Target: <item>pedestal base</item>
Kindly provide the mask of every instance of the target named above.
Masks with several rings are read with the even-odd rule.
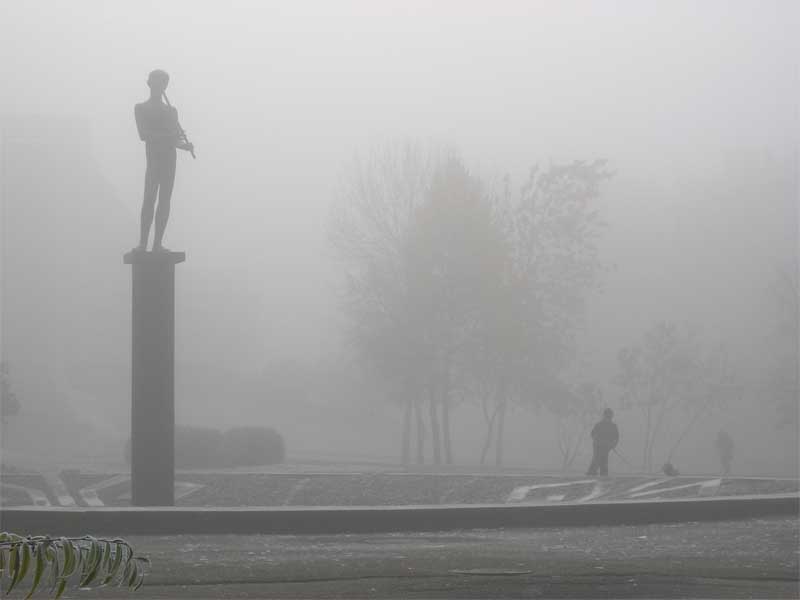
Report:
[[[136,506],[174,506],[174,283],[175,265],[186,260],[183,252],[147,252],[131,251],[124,256],[124,263],[132,265],[132,385],[131,436],[131,458],[132,504]]]

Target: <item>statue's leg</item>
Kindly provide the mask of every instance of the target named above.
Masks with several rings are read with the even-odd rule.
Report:
[[[146,250],[148,238],[151,226],[153,220],[156,197],[158,192],[158,182],[154,170],[150,165],[148,159],[148,164],[145,175],[145,180],[143,202],[141,211],[140,230],[140,238],[139,249]]]
[[[158,197],[158,204],[155,217],[154,249],[162,247],[162,241],[166,226],[169,216],[171,199],[174,183],[176,163],[174,154],[166,158],[162,168]]]

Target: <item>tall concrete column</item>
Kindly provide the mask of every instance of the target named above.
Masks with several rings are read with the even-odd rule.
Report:
[[[136,506],[174,506],[174,285],[175,265],[185,260],[185,252],[129,252],[124,257],[124,264],[132,264],[132,400],[131,423],[131,458],[132,504]]]

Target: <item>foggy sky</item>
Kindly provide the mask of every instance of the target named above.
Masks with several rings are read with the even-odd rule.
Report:
[[[133,105],[147,98],[146,75],[159,67],[172,75],[168,93],[197,149],[197,161],[181,154],[166,246],[187,251],[187,287],[202,294],[205,281],[224,288],[192,313],[178,341],[185,360],[253,370],[279,355],[324,356],[338,348],[341,316],[335,292],[339,276],[325,234],[330,205],[353,155],[383,141],[410,137],[454,146],[479,173],[521,175],[536,161],[607,158],[617,174],[602,201],[609,225],[603,252],[612,266],[603,295],[590,304],[589,368],[608,370],[620,344],[630,343],[656,318],[703,320],[719,338],[748,339],[748,316],[762,309],[763,273],[777,260],[797,255],[797,197],[780,197],[779,206],[759,204],[760,164],[768,156],[795,190],[797,185],[799,79],[798,6],[796,2],[291,2],[31,2],[4,0],[0,5],[0,117],[67,115],[88,119],[94,160],[131,216],[130,239],[120,240],[120,253],[134,245],[145,157],[133,123]],[[200,321],[214,320],[218,336],[210,341]],[[749,181],[747,198],[736,194]]]

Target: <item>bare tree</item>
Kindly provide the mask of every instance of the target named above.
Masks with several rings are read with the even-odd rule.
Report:
[[[560,385],[554,384],[573,359],[576,330],[582,319],[586,297],[598,285],[602,264],[596,244],[604,226],[596,203],[603,182],[612,176],[603,160],[590,162],[580,161],[550,165],[547,169],[531,168],[527,179],[516,195],[512,195],[508,179],[495,199],[496,211],[503,224],[510,260],[500,304],[502,308],[501,318],[493,323],[496,333],[487,339],[493,340],[496,363],[502,367],[495,371],[497,376],[496,463],[501,465],[505,414],[511,402],[528,406],[542,406],[548,393]]]
[[[769,333],[767,359],[770,364],[763,387],[777,410],[780,426],[797,426],[800,406],[800,286],[798,278],[798,263],[794,262],[778,270],[768,289],[769,297],[772,302],[774,319],[772,329]]]
[[[570,361],[574,328],[582,312],[584,295],[594,285],[600,265],[595,242],[601,223],[594,203],[601,182],[609,176],[602,161],[551,166],[546,170],[533,169],[518,195],[512,199],[507,182],[499,192],[491,193],[453,152],[432,158],[413,146],[396,146],[374,153],[367,162],[357,162],[333,220],[333,241],[348,266],[345,304],[351,319],[352,340],[364,362],[405,397],[403,461],[410,461],[411,427],[417,428],[417,461],[421,461],[428,438],[434,464],[454,462],[449,423],[457,399],[478,399],[488,427],[481,460],[494,445],[496,466],[502,464],[506,413],[513,402],[532,404],[538,396],[537,387]]]
[[[555,391],[548,398],[547,406],[554,416],[556,428],[556,437],[561,458],[561,470],[566,471],[572,466],[600,410],[603,398],[602,390],[599,386],[589,383],[584,383],[575,390],[571,390],[565,387]]]
[[[0,363],[0,428],[3,428],[0,432],[0,440],[5,439],[6,429],[9,417],[15,416],[20,412],[21,406],[18,398],[12,387],[9,367],[7,362],[4,361]]]
[[[653,458],[656,445],[665,438],[674,440],[667,454],[667,462],[699,420],[721,405],[732,395],[742,393],[735,376],[735,370],[723,346],[708,350],[704,349],[697,334],[686,327],[662,321],[646,332],[640,342],[622,349],[618,356],[619,370],[614,381],[622,389],[622,403],[624,408],[638,408],[642,415],[644,440],[642,459],[642,469],[648,472],[653,470]]]
[[[330,238],[347,271],[343,302],[350,319],[350,341],[367,370],[384,381],[395,392],[391,395],[404,406],[403,461],[410,461],[411,427],[416,426],[416,461],[423,462],[426,433],[419,400],[423,390],[419,376],[427,362],[424,346],[416,333],[417,318],[411,309],[408,264],[408,239],[411,223],[429,191],[434,163],[433,153],[411,143],[402,143],[375,148],[366,158],[357,158],[343,183],[331,217]]]

